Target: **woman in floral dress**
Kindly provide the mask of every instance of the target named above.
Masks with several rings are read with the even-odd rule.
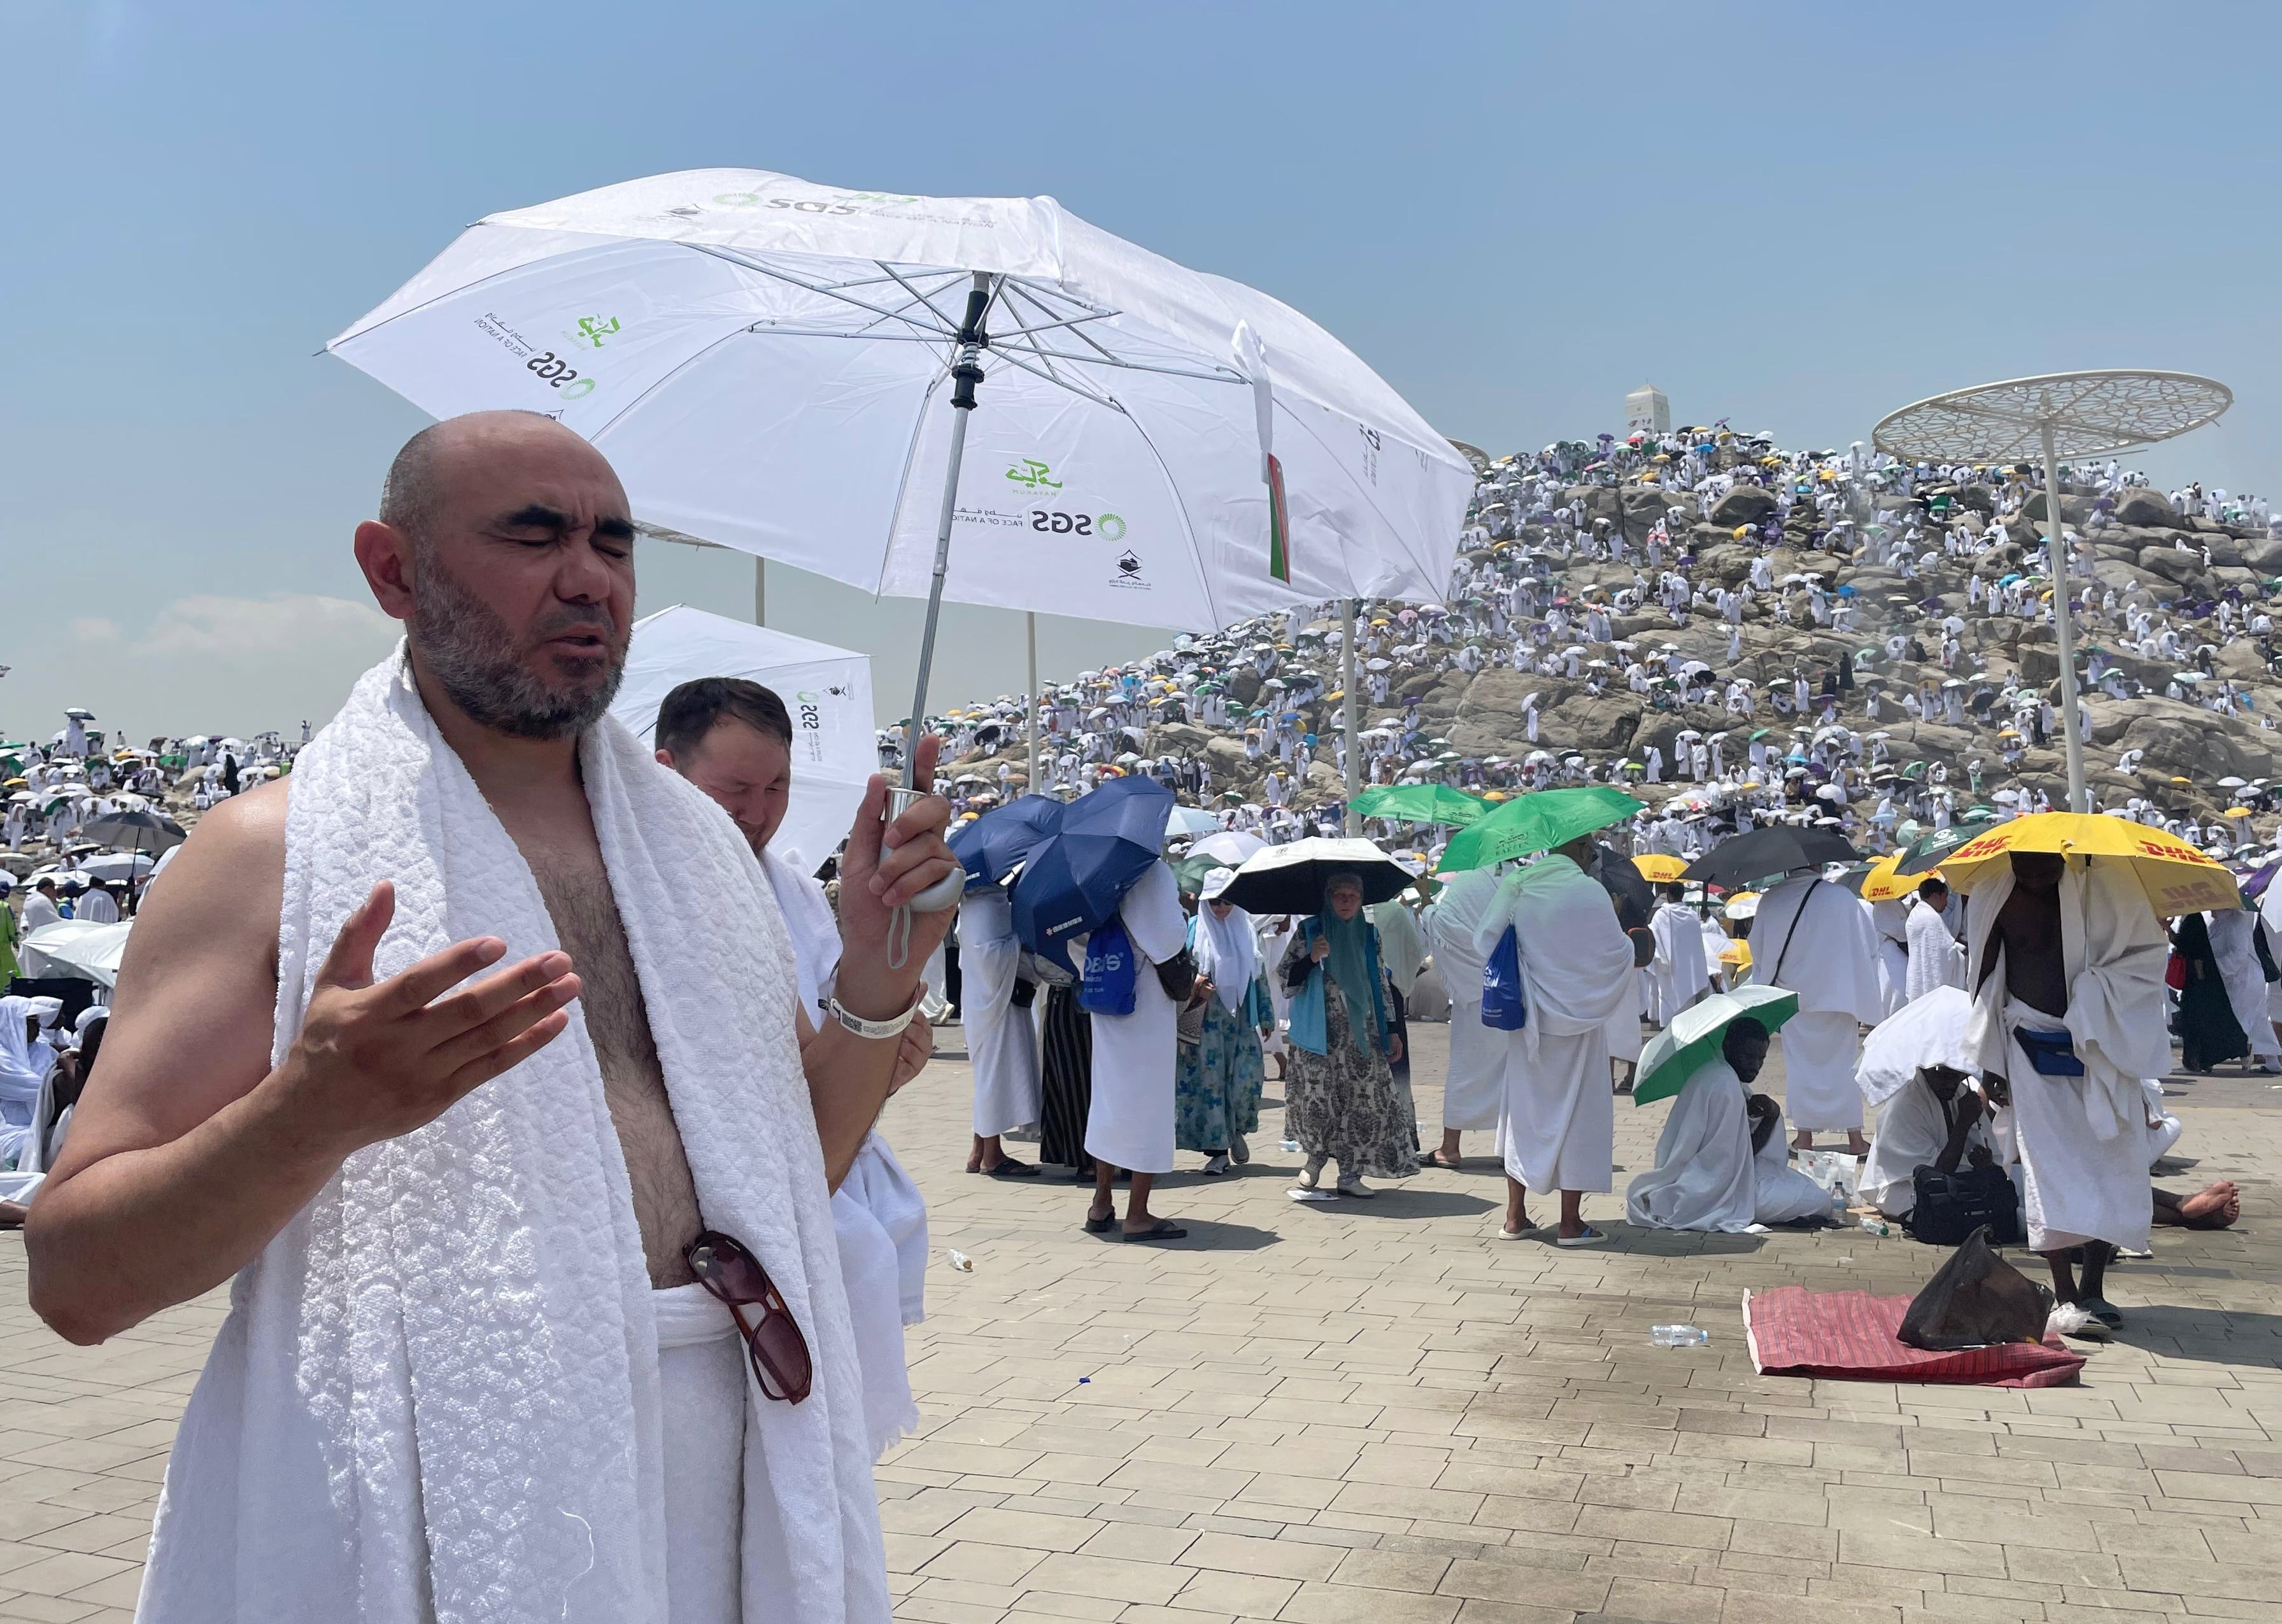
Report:
[[[1199,977],[1191,1009],[1184,1017],[1176,1073],[1176,1146],[1207,1155],[1204,1174],[1217,1177],[1251,1158],[1245,1135],[1256,1131],[1264,1071],[1261,1032],[1272,1028],[1275,1019],[1257,952],[1251,916],[1216,900],[1232,878],[1230,870],[1215,870],[1203,883],[1201,907],[1190,924],[1189,944]]]
[[[1370,1196],[1362,1176],[1406,1177],[1417,1171],[1416,1129],[1392,1075],[1390,1062],[1401,1053],[1401,1039],[1391,1030],[1375,930],[1362,916],[1362,886],[1359,875],[1334,874],[1326,884],[1323,911],[1302,922],[1277,972],[1292,991],[1290,1066],[1286,1087],[1286,1134],[1300,1143],[1308,1161],[1291,1197],[1305,1202]],[[1321,1187],[1320,1176],[1327,1161],[1339,1164],[1336,1191]]]

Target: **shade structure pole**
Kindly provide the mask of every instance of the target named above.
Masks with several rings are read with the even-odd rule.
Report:
[[[1344,625],[1341,663],[1345,753],[1343,831],[1351,837],[1360,832],[1360,817],[1354,804],[1359,793],[1359,731],[1355,649],[1359,600],[1352,598],[1342,600]]]
[[[1028,793],[1041,793],[1039,780],[1039,745],[1038,731],[1041,700],[1039,692],[1035,612],[1026,612],[1028,753]]]
[[[968,416],[975,406],[974,388],[983,376],[979,358],[989,339],[982,325],[992,295],[992,278],[986,273],[975,273],[959,338],[959,354],[951,373],[954,386],[951,400],[954,413],[930,587],[904,751],[904,786],[914,788],[918,738],[924,723],[933,656],[947,574],[948,561]]]
[[[765,626],[767,623],[766,607],[766,559],[757,556],[755,561],[754,623],[757,626]]]
[[[2069,550],[2066,537],[2053,421],[2047,417],[2039,424],[2050,537],[2048,555],[2056,579],[2053,592],[2062,723],[2069,810],[2090,813],[2078,710],[2079,700],[2074,654],[2074,632],[2070,606],[2071,579]]]

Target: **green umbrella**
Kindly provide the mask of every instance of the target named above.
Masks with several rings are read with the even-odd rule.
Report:
[[[1986,831],[1987,819],[1969,819],[1947,830],[1929,833],[1911,844],[1896,870],[1897,874],[1906,876],[1925,873],[1936,868],[1952,852]]]
[[[1233,867],[1222,858],[1207,855],[1184,856],[1172,865],[1181,891],[1191,895],[1199,894],[1203,882],[1214,870]]]
[[[1437,869],[1441,873],[1479,868],[1551,849],[1598,829],[1623,821],[1645,809],[1645,803],[1612,788],[1596,785],[1528,793],[1506,802],[1452,838]]]
[[[1787,989],[1746,984],[1731,993],[1710,994],[1678,1014],[1668,1026],[1649,1040],[1639,1060],[1633,1096],[1635,1107],[1677,1094],[1690,1075],[1721,1051],[1727,1028],[1736,1019],[1748,1015],[1772,1033],[1798,1011],[1797,994]]]
[[[1369,787],[1358,793],[1352,805],[1358,816],[1399,818],[1416,823],[1439,824],[1463,827],[1480,820],[1491,808],[1478,797],[1440,784]]]

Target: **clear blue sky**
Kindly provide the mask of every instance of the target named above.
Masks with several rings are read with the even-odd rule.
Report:
[[[1347,341],[1445,432],[1499,452],[1617,426],[1626,390],[1653,379],[1684,421],[1724,416],[1793,444],[1844,445],[1898,403],[1979,380],[2106,364],[2208,371],[2238,391],[2224,422],[2146,462],[2159,478],[2278,493],[2274,85],[2282,10],[2269,4],[1313,4],[806,5],[761,4],[156,4],[140,0],[0,0],[0,577],[9,594],[0,633],[0,733],[52,730],[74,702],[131,733],[283,726],[330,715],[352,676],[385,644],[347,551],[393,448],[424,420],[375,382],[313,352],[482,214],[644,174],[705,165],[755,166],[854,188],[939,194],[1049,194],[1108,230],[1281,296]],[[919,611],[778,572],[772,621],[873,652],[883,711],[901,715]],[[943,700],[1021,685],[1020,617],[954,610],[938,684]],[[749,615],[751,571],[743,558],[651,548],[641,562],[643,609],[680,601]],[[1162,646],[1149,630],[1061,623],[1041,639],[1050,675]]]

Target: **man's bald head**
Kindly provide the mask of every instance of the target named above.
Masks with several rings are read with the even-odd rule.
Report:
[[[515,737],[552,739],[572,736],[596,720],[614,696],[623,669],[633,603],[633,525],[624,490],[605,458],[580,437],[540,414],[502,411],[472,414],[439,422],[412,437],[391,463],[377,519],[358,527],[356,553],[381,608],[407,623],[415,668],[431,700],[447,699],[481,726]]]

